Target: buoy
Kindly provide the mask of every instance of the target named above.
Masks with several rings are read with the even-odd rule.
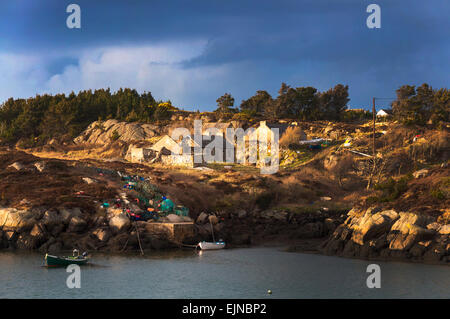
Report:
[[[269,294],[272,294],[272,291],[270,289],[266,292]]]

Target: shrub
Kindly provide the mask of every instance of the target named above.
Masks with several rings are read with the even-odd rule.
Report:
[[[288,127],[279,142],[280,147],[290,147],[290,145],[294,145],[292,146],[298,145],[300,140],[304,138],[305,134],[304,133],[301,129],[300,127]]]
[[[408,186],[408,182],[412,179],[412,175],[408,175],[401,178],[397,181],[390,177],[387,181],[380,183],[376,184],[374,188],[376,190],[381,190],[382,194],[375,199],[371,199],[371,201],[386,202],[392,201],[400,197],[407,190]]]
[[[110,137],[111,141],[117,141],[120,137],[119,132],[118,134],[117,130],[114,130],[111,135]]]

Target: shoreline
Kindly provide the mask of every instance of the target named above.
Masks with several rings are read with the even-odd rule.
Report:
[[[327,254],[321,251],[320,246],[327,238],[323,237],[310,239],[296,240],[289,242],[285,240],[266,242],[260,242],[255,244],[245,245],[237,245],[227,246],[226,250],[241,249],[252,249],[263,248],[276,249],[283,252],[290,253],[296,253],[350,259],[372,262],[378,262],[376,261],[387,262],[417,264],[440,266],[450,266],[450,263],[444,261],[422,260],[404,257],[387,257],[373,256],[369,257],[334,255]],[[94,256],[97,254],[104,256],[131,256],[144,258],[159,255],[183,253],[191,251],[196,252],[195,248],[183,247],[173,247],[158,250],[152,249],[144,249],[144,256],[139,249],[135,249],[124,251],[113,251],[103,250],[89,252]],[[35,250],[27,250],[21,249],[8,248],[4,249],[0,249],[0,253],[10,253],[22,255],[25,254],[31,254],[42,255],[42,252]],[[54,253],[63,255],[72,253],[71,249],[65,249]],[[310,247],[311,242],[316,246]],[[196,251],[201,253],[201,250]]]

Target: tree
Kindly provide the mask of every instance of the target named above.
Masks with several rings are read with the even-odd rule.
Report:
[[[433,99],[433,106],[431,112],[431,119],[434,124],[438,124],[440,122],[450,122],[450,90],[442,88],[439,91],[435,91]]]
[[[224,95],[220,97],[216,100],[218,107],[215,111],[216,112],[220,114],[231,113],[235,112],[234,111],[232,108],[232,107],[234,104],[234,98],[229,93],[225,93]]]
[[[300,87],[296,89],[296,95],[292,111],[294,117],[303,120],[314,120],[320,118],[319,109],[319,98],[317,94],[317,89],[312,87]]]
[[[271,103],[267,104],[264,110],[264,115],[272,119],[276,119],[284,117],[287,115],[287,109],[289,109],[290,103],[288,93],[291,88],[287,84],[283,82],[281,85],[277,98]]]
[[[350,101],[348,91],[348,85],[345,86],[341,84],[339,84],[325,92],[321,93],[319,98],[321,118],[329,120],[339,120],[347,108],[347,103]]]
[[[258,90],[255,95],[246,100],[242,101],[241,105],[240,106],[241,111],[251,112],[257,114],[262,114],[268,104],[273,103],[273,100],[271,96],[267,91],[259,90]]]
[[[424,125],[431,119],[434,124],[449,121],[450,98],[448,89],[433,90],[428,84],[425,83],[418,87],[407,85],[402,86],[396,91],[397,95],[397,99],[392,104],[392,108],[394,113],[394,117],[400,122],[404,124],[411,124]]]

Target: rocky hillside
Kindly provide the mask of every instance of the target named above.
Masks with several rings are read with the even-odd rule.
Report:
[[[281,151],[283,157],[279,172],[269,176],[260,174],[257,168],[246,165],[210,164],[199,169],[178,168],[148,163],[128,163],[125,156],[130,145],[151,142],[168,129],[132,123],[107,122],[94,122],[76,141],[77,145],[49,145],[51,153],[44,148],[25,150],[33,155],[13,150],[0,151],[1,205],[5,209],[38,210],[36,224],[45,223],[45,212],[52,210],[61,214],[60,209],[80,209],[86,225],[80,236],[90,236],[109,225],[109,215],[103,215],[106,226],[96,222],[97,206],[102,200],[114,198],[120,191],[121,186],[98,176],[97,168],[104,168],[141,175],[150,178],[166,195],[190,209],[190,217],[196,220],[196,240],[210,236],[210,226],[204,216],[209,213],[218,218],[213,230],[232,245],[281,242],[291,245],[293,250],[320,251],[327,254],[353,257],[397,259],[438,262],[448,264],[449,249],[448,234],[450,198],[449,164],[450,142],[448,129],[437,130],[424,127],[406,127],[393,123],[378,123],[375,136],[376,158],[372,157],[372,128],[368,123],[362,124],[330,123],[326,122],[298,123],[307,136],[326,138],[328,143],[317,149],[302,145],[289,145]],[[113,239],[119,236],[122,244],[131,238],[132,227],[119,234],[108,228],[111,235],[106,243],[92,245],[98,249],[118,249]],[[62,233],[74,233],[69,221],[59,233],[46,228],[47,240],[61,242],[58,246],[65,247]],[[34,227],[23,229],[24,238],[30,235]],[[97,182],[88,184],[84,178],[92,178]],[[81,191],[88,197],[73,196]],[[8,235],[3,232],[3,246]],[[14,243],[7,239],[6,246]]]
[[[105,121],[97,121],[90,124],[89,126],[81,135],[74,139],[75,144],[82,144],[82,143],[103,145],[108,144],[115,140],[118,140],[129,143],[136,141],[143,141],[152,138],[159,134],[160,129],[158,126],[150,124],[145,124],[121,122],[114,120],[109,120]]]

